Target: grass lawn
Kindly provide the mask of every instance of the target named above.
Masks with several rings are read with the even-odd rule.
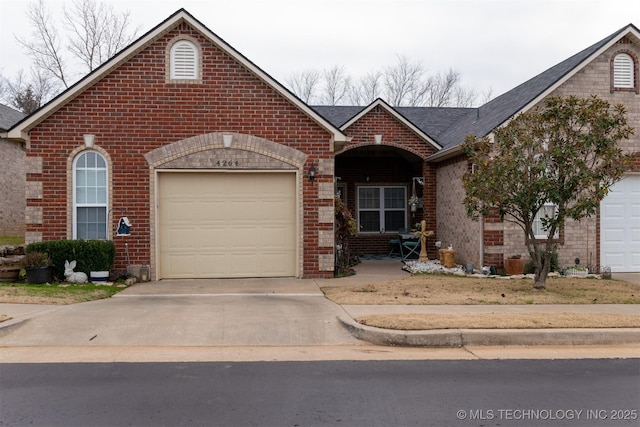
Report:
[[[0,246],[2,245],[6,245],[15,246],[24,244],[24,237],[22,236],[0,236]]]
[[[116,286],[112,286],[88,284],[42,284],[6,283],[0,283],[0,303],[59,304],[57,305],[70,304],[108,298],[122,290],[123,288]]]
[[[640,285],[622,281],[572,278],[551,278],[547,280],[547,289],[543,291],[534,290],[532,279],[515,279],[479,278],[443,275],[417,274],[403,279],[366,285],[343,285],[322,287],[327,298],[341,305],[519,305],[556,304],[640,304]],[[572,313],[552,312],[517,313],[499,310],[487,313],[440,313],[436,314],[414,313],[410,310],[404,314],[376,314],[355,318],[361,324],[387,329],[407,330],[459,329],[582,328],[640,328],[640,315]]]
[[[543,291],[533,290],[533,279],[514,279],[480,278],[448,275],[418,274],[405,278],[387,282],[364,285],[325,286],[322,290],[327,298],[341,305],[456,305],[479,304],[507,305],[520,304],[640,304],[640,285],[622,281],[575,278],[548,278],[547,289]]]

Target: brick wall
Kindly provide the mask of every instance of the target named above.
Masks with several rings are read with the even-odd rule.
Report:
[[[424,219],[427,221],[427,229],[436,230],[437,221],[435,208],[436,200],[435,168],[425,163],[423,159],[436,152],[435,148],[412,131],[403,123],[381,106],[376,106],[344,131],[347,135],[353,137],[350,143],[345,149],[345,154],[336,156],[336,176],[340,176],[340,184],[345,186],[345,199],[348,207],[355,217],[357,216],[357,188],[361,186],[399,185],[406,187],[407,200],[411,197],[413,177],[423,177],[424,185],[416,184],[416,194],[423,199],[423,208],[412,214],[407,206],[407,224],[410,226]],[[382,233],[360,233],[350,240],[350,248],[353,254],[388,254],[391,248],[389,241],[397,236],[397,230],[386,230]],[[435,236],[427,239],[428,257],[436,258]],[[374,135],[382,135],[382,141],[380,145],[375,144]]]
[[[595,94],[601,98],[606,99],[613,105],[620,103],[624,104],[627,109],[627,120],[636,130],[634,135],[620,144],[624,151],[635,155],[636,160],[632,166],[630,172],[640,172],[640,123],[640,96],[634,91],[611,91],[610,78],[612,57],[617,52],[627,50],[640,57],[640,49],[627,40],[617,43],[591,62],[570,79],[554,91],[553,95],[588,97]],[[582,265],[591,265],[596,266],[600,264],[599,238],[599,213],[589,218],[585,218],[580,221],[567,220],[565,226],[561,231],[557,246],[560,267],[574,264],[575,258],[579,258]],[[524,241],[524,234],[521,228],[512,223],[504,222],[494,228],[504,230],[504,244],[485,247],[485,263],[489,265],[487,260],[493,258],[495,265],[501,267],[503,262],[501,256],[508,256],[521,253],[525,258],[529,258]]]
[[[307,160],[300,168],[305,177],[309,165],[333,159],[333,149],[328,132],[228,55],[184,23],[167,33],[62,107],[31,131],[31,158],[42,163],[42,173],[27,173],[29,183],[42,182],[42,198],[29,200],[28,210],[42,213],[42,218],[28,224],[28,235],[33,241],[71,238],[70,159],[74,152],[83,148],[82,135],[87,133],[96,134],[96,145],[108,155],[111,162],[111,233],[121,211],[125,210],[136,228],[128,240],[132,264],[152,264],[153,204],[154,187],[145,154],[164,146],[199,135],[221,132],[255,136],[305,153]],[[332,266],[327,265],[327,259],[333,259],[333,248],[319,245],[320,234],[333,230],[333,224],[318,221],[319,212],[333,206],[332,198],[320,197],[319,192],[328,185],[333,186],[333,170],[319,169],[314,186],[307,179],[301,180],[300,209],[302,213],[301,274],[308,277],[326,277],[332,275]],[[202,80],[185,84],[166,81],[166,44],[182,33],[197,42],[202,53]],[[123,243],[116,238],[117,252],[115,268],[123,268],[125,261]],[[190,160],[205,162],[196,156]]]
[[[480,267],[480,247],[482,234],[480,222],[471,220],[466,214],[466,210],[462,202],[465,195],[461,180],[468,167],[467,159],[463,156],[457,157],[440,163],[437,172],[437,235],[442,244],[442,248],[452,246],[455,252],[455,262],[462,265],[473,263],[476,268]]]
[[[2,158],[3,166],[0,170],[0,183],[2,183],[2,195],[0,199],[0,235],[11,236],[25,236],[25,210],[26,204],[25,163],[25,151],[22,144],[6,140],[0,139],[0,158]]]

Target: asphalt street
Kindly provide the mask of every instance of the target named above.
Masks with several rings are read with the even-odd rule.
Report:
[[[262,362],[182,363],[1,364],[0,426],[235,426],[514,426],[637,426],[640,422],[640,359],[561,360],[407,361]]]

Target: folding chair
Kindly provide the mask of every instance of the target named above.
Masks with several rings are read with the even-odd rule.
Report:
[[[411,255],[415,254],[417,258],[419,256],[420,244],[420,240],[419,239],[415,240],[403,240],[401,245],[403,249],[402,250],[403,253],[407,251],[402,257],[403,261],[408,259]]]
[[[402,257],[403,256],[402,245],[402,239],[401,234],[409,232],[407,228],[402,228],[398,230],[398,236],[395,238],[390,240],[389,243],[391,246],[390,253],[389,251],[389,256],[391,256],[397,253]],[[396,252],[396,250],[398,251],[400,252]]]

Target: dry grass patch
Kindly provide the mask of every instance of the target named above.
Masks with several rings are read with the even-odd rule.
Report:
[[[533,279],[505,279],[423,274],[387,282],[364,285],[327,286],[322,288],[327,298],[339,304],[348,305],[445,305],[508,304],[640,304],[640,285],[622,281],[575,278],[548,278],[547,289],[543,291],[533,290]]]
[[[444,314],[410,314],[378,315],[361,316],[355,320],[364,325],[387,329],[400,330],[467,329],[534,329],[557,328],[636,328],[640,327],[640,316],[632,315],[603,314],[549,313],[484,313]]]

